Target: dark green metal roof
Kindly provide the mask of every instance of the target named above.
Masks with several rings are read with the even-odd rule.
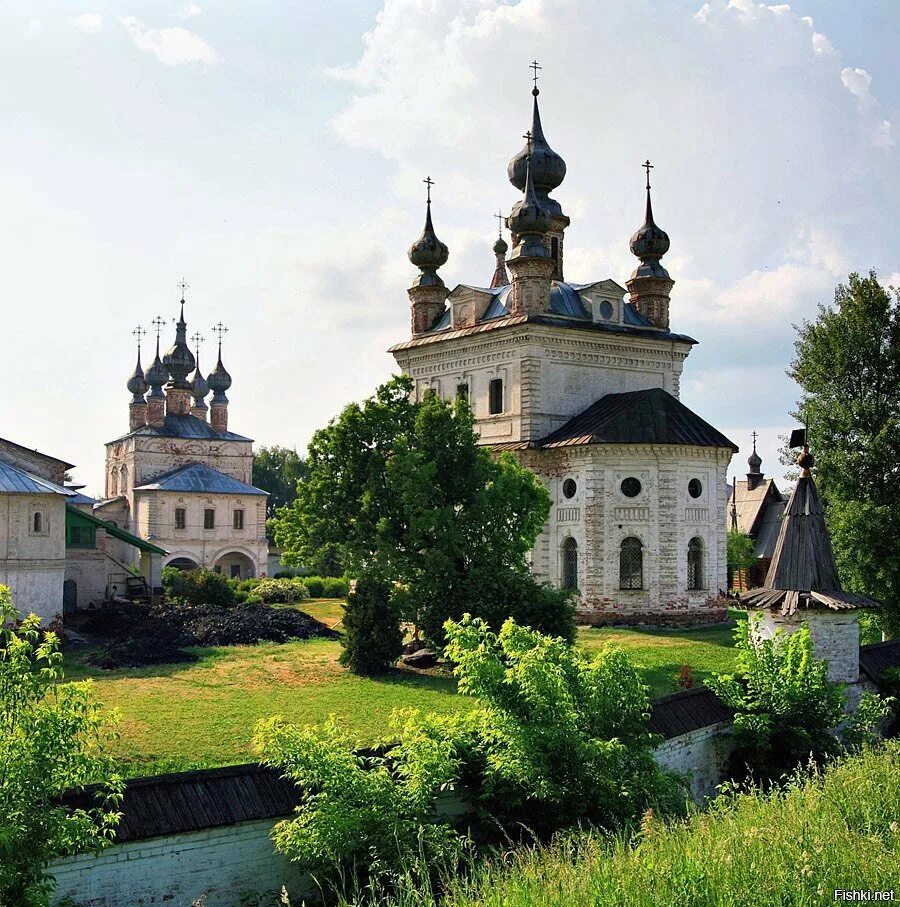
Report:
[[[66,504],[66,520],[67,524],[83,522],[105,530],[109,535],[121,540],[145,552],[166,555],[168,551],[155,545],[116,526],[111,523],[98,518],[73,506]]]

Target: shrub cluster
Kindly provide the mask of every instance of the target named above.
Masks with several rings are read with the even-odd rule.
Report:
[[[343,622],[345,633],[340,661],[355,673],[362,675],[372,675],[386,672],[399,658],[402,651],[403,637],[398,610],[392,598],[393,590],[391,584],[365,575],[359,579],[353,592],[349,595],[345,606]]]
[[[309,598],[310,594],[304,583],[299,579],[262,579],[256,582],[247,594],[247,602],[253,604],[294,604]]]
[[[233,605],[237,600],[235,587],[225,576],[214,571],[204,569],[189,571],[184,571],[171,567],[165,567],[162,572],[163,595],[170,601],[195,605],[209,605],[224,606]]]
[[[521,837],[524,828],[543,835],[582,821],[608,828],[620,827],[652,806],[671,811],[684,801],[675,784],[652,759],[653,738],[647,730],[648,697],[635,668],[616,650],[608,650],[590,660],[560,638],[551,638],[508,621],[497,634],[482,620],[466,617],[459,623],[447,622],[448,655],[455,660],[460,692],[478,701],[474,710],[451,716],[422,715],[414,710],[396,712],[378,755],[360,755],[358,741],[338,732],[335,723],[324,729],[290,727],[278,718],[258,726],[255,743],[264,760],[283,769],[306,792],[298,815],[276,826],[275,843],[284,853],[313,870],[332,870],[335,884],[356,874],[374,889],[391,886],[401,871],[422,884],[466,848],[470,829],[479,836]],[[389,600],[383,583],[361,579],[347,606],[385,607]],[[440,805],[442,794],[461,784],[472,808],[465,827]]]
[[[350,590],[350,580],[346,577],[318,576],[308,576],[301,579],[308,590],[311,598],[346,598]]]

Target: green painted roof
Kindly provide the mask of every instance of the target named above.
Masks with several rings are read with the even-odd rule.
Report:
[[[83,522],[105,530],[108,534],[133,546],[142,551],[164,555],[169,554],[166,550],[153,544],[118,527],[109,522],[100,519],[86,512],[79,510],[71,505],[67,505],[66,523],[74,523]]]

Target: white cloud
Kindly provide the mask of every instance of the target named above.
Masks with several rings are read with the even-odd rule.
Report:
[[[30,40],[34,40],[41,34],[43,27],[43,21],[40,19],[32,19],[27,24],[24,33],[25,37]]]
[[[871,92],[872,77],[864,68],[847,68],[841,70],[841,78],[844,85],[851,94],[857,98],[858,108],[861,117],[866,124],[869,134],[871,143],[874,147],[884,150],[888,150],[894,146],[895,141],[892,135],[892,126],[890,122],[877,115],[878,102]]]
[[[77,16],[70,18],[70,22],[81,31],[90,34],[95,33],[101,29],[103,24],[103,19],[102,14],[86,12]]]
[[[175,66],[191,63],[214,64],[219,61],[219,57],[215,50],[196,34],[180,26],[175,26],[158,29],[149,27],[135,17],[120,17],[119,21],[127,30],[136,46],[141,50],[152,54],[166,65]]]
[[[195,3],[188,3],[180,9],[176,14],[179,18],[185,19],[194,17],[202,13],[202,9]]]
[[[813,47],[816,53],[821,55],[834,53],[835,49],[828,37],[821,33],[814,32],[811,39]]]

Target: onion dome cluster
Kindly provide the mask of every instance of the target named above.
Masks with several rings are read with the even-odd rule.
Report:
[[[423,272],[414,280],[414,285],[421,286],[443,286],[443,281],[437,273],[437,269],[445,264],[449,257],[449,251],[447,245],[436,236],[433,226],[431,212],[431,203],[430,198],[427,203],[425,224],[421,235],[410,248],[408,253],[409,261]]]

